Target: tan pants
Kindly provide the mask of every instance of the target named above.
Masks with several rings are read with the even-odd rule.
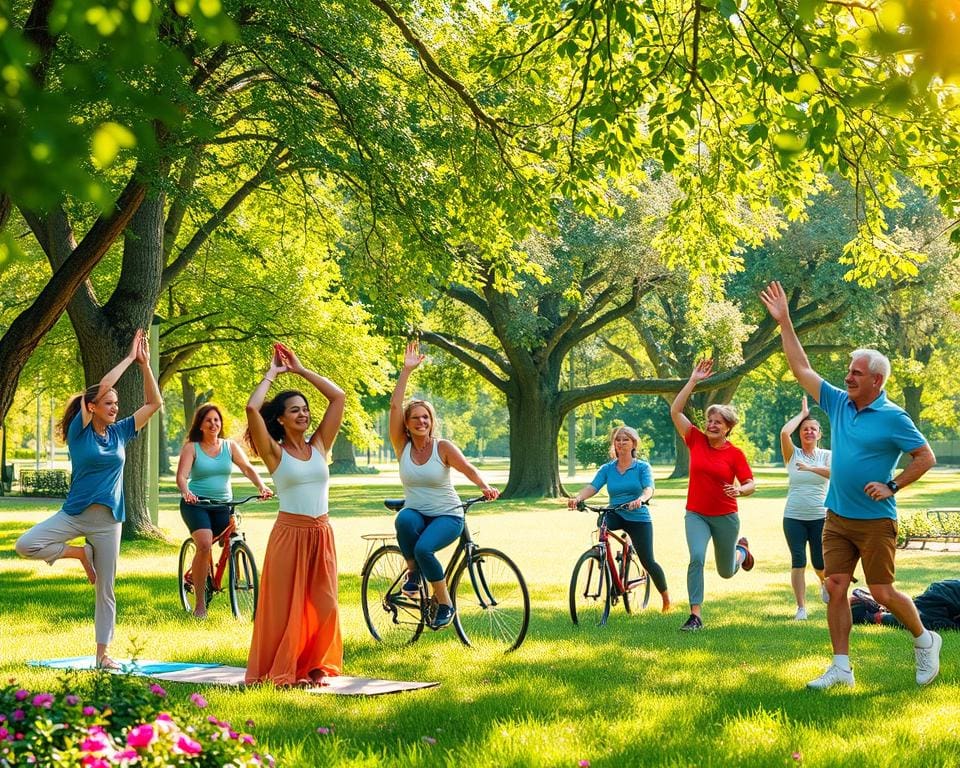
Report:
[[[92,505],[78,515],[68,515],[61,511],[32,527],[16,541],[16,551],[23,558],[44,560],[51,565],[62,556],[68,541],[83,536],[94,549],[93,565],[97,575],[95,590],[95,631],[97,644],[109,644],[113,637],[116,618],[116,604],[114,587],[121,536],[121,524],[114,519],[111,511],[100,505]]]

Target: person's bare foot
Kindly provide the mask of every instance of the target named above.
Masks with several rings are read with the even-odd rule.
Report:
[[[192,615],[195,618],[199,620],[205,620],[207,617],[207,612],[205,608],[201,610],[195,610]]]
[[[90,584],[95,584],[97,577],[96,571],[93,563],[94,551],[91,544],[88,542],[81,547],[82,555],[78,558],[84,569],[87,577]]]
[[[665,592],[661,593],[662,603],[662,613],[667,613],[672,609],[672,604],[669,595]]]
[[[96,660],[96,665],[97,669],[109,670],[112,671],[121,669],[121,665],[107,655],[105,654]]]

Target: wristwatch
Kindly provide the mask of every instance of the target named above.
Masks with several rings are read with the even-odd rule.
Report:
[[[886,486],[891,490],[892,494],[896,494],[900,489],[900,486],[892,479],[886,482]]]

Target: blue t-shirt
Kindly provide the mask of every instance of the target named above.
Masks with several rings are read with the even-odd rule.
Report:
[[[130,416],[107,426],[107,434],[103,438],[95,432],[90,421],[85,428],[79,411],[68,427],[67,441],[72,467],[72,476],[70,488],[62,509],[68,515],[79,515],[91,504],[101,504],[111,509],[114,517],[119,523],[125,520],[123,485],[123,469],[125,461],[125,445],[137,436],[134,417]]]
[[[824,381],[821,385],[819,404],[829,417],[831,428],[832,465],[830,486],[825,502],[826,507],[840,516],[855,519],[897,519],[895,497],[875,501],[865,494],[864,487],[870,482],[886,482],[892,479],[894,470],[902,453],[913,451],[925,445],[926,440],[903,409],[889,401],[883,391],[875,401],[858,411],[846,392]]]
[[[610,506],[616,506],[636,500],[646,487],[654,487],[654,481],[651,467],[647,462],[635,459],[629,468],[622,475],[617,468],[617,460],[615,459],[600,467],[590,485],[598,492],[606,485],[610,499]],[[633,510],[621,510],[617,512],[626,520],[641,522],[653,522],[648,509],[645,505]]]

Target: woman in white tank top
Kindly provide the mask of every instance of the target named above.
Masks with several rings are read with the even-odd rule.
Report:
[[[418,342],[412,341],[406,347],[403,365],[390,404],[390,438],[400,464],[400,477],[405,491],[405,507],[399,512],[395,521],[398,543],[408,565],[408,577],[402,588],[405,593],[418,592],[421,574],[429,583],[438,607],[432,628],[437,629],[449,625],[455,615],[442,568],[435,552],[456,541],[463,528],[463,509],[450,477],[450,467],[462,473],[479,488],[487,499],[496,499],[500,492],[486,483],[475,468],[452,442],[435,438],[436,418],[432,405],[422,400],[413,400],[404,407],[403,400],[409,375],[423,361]]]
[[[325,677],[341,674],[343,650],[337,603],[337,567],[333,533],[328,520],[328,457],[342,420],[346,394],[327,378],[305,368],[289,348],[275,343],[273,359],[266,375],[252,394],[247,405],[248,439],[254,452],[261,457],[274,480],[280,510],[267,545],[245,681],[249,684],[268,680],[277,685],[320,685]],[[297,390],[284,390],[264,405],[266,394],[276,377],[291,372],[311,383],[329,402],[317,429],[308,437],[312,419],[306,397]]]
[[[822,432],[819,421],[810,416],[807,399],[804,394],[800,412],[786,423],[780,433],[781,448],[788,475],[788,494],[784,512],[783,529],[791,555],[791,582],[797,605],[795,620],[807,619],[805,599],[806,586],[805,573],[807,562],[806,551],[809,547],[811,564],[820,582],[821,597],[826,603],[829,597],[824,584],[824,565],[822,549],[822,536],[826,513],[824,505],[830,477],[831,451],[817,447]],[[794,445],[790,435],[799,427],[800,447]]]

